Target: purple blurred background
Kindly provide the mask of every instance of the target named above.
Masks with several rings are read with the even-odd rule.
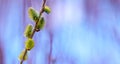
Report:
[[[46,22],[45,28],[40,32],[35,34],[34,37],[35,42],[35,46],[29,53],[29,59],[23,63],[26,64],[120,64],[120,0],[47,0],[47,5],[51,7],[52,11],[50,15],[44,14],[44,15]],[[19,64],[19,62],[18,57],[20,53],[24,48],[24,41],[27,39],[22,35],[24,35],[24,31],[27,24],[32,23],[30,24],[34,24],[28,17],[27,9],[32,6],[33,7],[38,11],[40,10],[42,0],[0,0],[0,64]]]

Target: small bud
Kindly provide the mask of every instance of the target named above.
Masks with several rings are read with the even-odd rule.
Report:
[[[29,26],[28,24],[25,30],[24,35],[25,36],[28,38],[30,38],[31,35],[33,30],[33,26],[29,24]]]
[[[23,58],[25,51],[24,49],[20,54],[19,56],[19,60],[26,60],[27,60],[28,56],[27,58],[27,53],[24,58],[24,59]]]
[[[48,15],[51,11],[51,10],[48,6],[46,6],[45,5],[44,10]]]
[[[29,38],[25,43],[25,46],[27,50],[31,50],[34,46],[34,42],[33,39]]]
[[[35,8],[34,10],[31,6],[28,10],[29,18],[34,21],[37,22],[39,18],[38,12],[35,11]]]
[[[38,22],[37,26],[37,30],[41,30],[44,26],[45,25],[45,21],[43,17],[42,16]]]

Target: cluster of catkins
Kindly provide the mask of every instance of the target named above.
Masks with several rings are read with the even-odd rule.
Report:
[[[34,40],[31,38],[31,35],[32,35],[34,29],[36,30],[37,32],[40,31],[44,26],[45,25],[45,20],[44,20],[44,17],[41,17],[39,18],[39,15],[37,11],[31,7],[28,9],[28,14],[30,19],[36,23],[37,22],[36,27],[34,27],[30,24],[27,25],[26,29],[25,29],[24,36],[28,39],[25,41],[25,49],[27,49],[29,52],[34,46],[35,45]],[[25,55],[25,58],[23,59],[23,56],[24,56],[25,50],[24,50],[20,53],[19,58],[20,60],[27,60],[27,54]],[[51,12],[50,8],[47,6],[44,7],[43,11],[45,12],[48,14]],[[33,29],[33,28],[35,28]]]

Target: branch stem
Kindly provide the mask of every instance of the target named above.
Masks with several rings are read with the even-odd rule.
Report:
[[[39,14],[39,19],[35,24],[33,31],[30,37],[30,38],[34,38],[33,37],[36,31],[37,25],[44,11],[45,3],[46,5],[46,0],[43,0],[42,5],[42,7]],[[20,62],[20,64],[23,64],[24,59],[28,51],[25,47],[25,51],[22,59]]]

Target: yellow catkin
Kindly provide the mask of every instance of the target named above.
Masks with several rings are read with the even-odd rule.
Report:
[[[27,50],[31,50],[34,46],[34,42],[33,39],[29,38],[28,38],[25,43],[25,47]]]
[[[40,20],[37,25],[37,29],[40,30],[44,28],[45,22],[44,18],[42,17],[41,16]]]
[[[30,19],[36,22],[38,21],[39,17],[38,12],[34,9],[31,7],[28,9],[28,14]]]
[[[33,30],[33,26],[30,24],[28,25],[27,26],[25,30],[24,35],[24,36],[28,38],[30,38],[31,35]]]
[[[48,15],[51,11],[51,10],[48,6],[46,6],[45,5],[44,10]]]
[[[28,60],[26,59],[28,58],[27,54],[26,54],[24,59],[23,58],[23,56],[25,52],[25,50],[24,50],[20,53],[19,58],[19,60]]]

